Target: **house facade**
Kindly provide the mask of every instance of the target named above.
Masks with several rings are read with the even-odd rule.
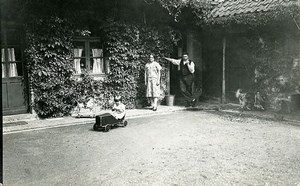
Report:
[[[164,26],[169,22],[171,27],[174,21],[168,17],[164,9],[156,4],[148,4],[143,1],[130,0],[113,3],[107,0],[100,3],[80,1],[67,1],[63,4],[58,1],[51,2],[46,0],[40,1],[30,1],[6,0],[2,2],[1,29],[2,84],[2,103],[3,115],[7,115],[27,113],[33,113],[35,101],[37,96],[32,84],[33,80],[29,73],[30,73],[28,57],[26,57],[25,52],[28,48],[28,39],[26,27],[31,20],[36,19],[47,20],[50,15],[66,18],[73,24],[75,32],[79,31],[72,39],[73,46],[72,51],[73,55],[72,59],[73,63],[74,73],[73,78],[80,79],[82,74],[86,73],[95,80],[103,80],[110,72],[112,67],[110,64],[109,55],[103,41],[103,34],[100,30],[106,20],[113,17],[116,22],[121,22],[128,23],[134,19],[138,24],[147,26],[156,25],[158,28]],[[201,68],[201,45],[199,41],[199,33],[189,30],[182,30],[183,35],[182,39],[170,54],[170,57],[180,57],[183,51],[189,51],[191,59],[195,62],[197,67]],[[173,65],[171,75],[171,93],[179,93],[173,84],[177,82],[177,77],[173,75],[179,71]],[[41,71],[41,75],[49,73],[46,71]],[[20,14],[15,14],[15,10],[19,10]],[[162,19],[160,15],[166,16]],[[198,77],[201,77],[200,72]]]
[[[236,1],[226,0],[224,1],[212,1],[214,5],[208,24],[200,29],[193,27],[179,28],[182,34],[182,39],[175,45],[170,57],[179,58],[183,51],[187,51],[190,58],[196,63],[196,84],[198,89],[202,89],[204,95],[225,98],[229,101],[235,101],[234,94],[237,88],[250,90],[253,84],[257,70],[255,65],[262,61],[274,60],[270,57],[262,55],[259,51],[270,49],[269,51],[279,51],[276,55],[284,57],[281,59],[289,64],[298,64],[299,58],[299,17],[291,16],[283,12],[293,11],[291,7],[299,7],[296,1],[273,0],[257,1]],[[24,25],[28,20],[39,17],[46,17],[54,12],[57,17],[67,17],[81,33],[73,38],[73,46],[72,50],[73,56],[74,77],[78,79],[83,72],[88,72],[89,76],[97,80],[105,78],[110,72],[112,67],[103,40],[103,33],[99,32],[99,28],[103,25],[104,20],[113,18],[121,23],[130,20],[134,20],[144,25],[155,25],[159,28],[167,23],[172,27],[178,26],[163,8],[155,4],[138,0],[117,1],[118,3],[112,3],[108,0],[104,0],[100,3],[95,1],[87,2],[79,0],[73,2],[68,0],[63,3],[56,1],[52,2],[45,0],[40,1],[30,0],[25,1],[15,0],[2,1],[1,32],[2,88],[2,107],[4,115],[27,113],[33,112],[34,94],[29,77],[27,66],[28,61],[25,60],[24,52],[27,44]],[[178,67],[170,64],[170,80],[169,93],[180,96],[178,81]],[[270,41],[276,41],[273,48],[266,44]],[[20,10],[20,14],[15,14],[15,10]],[[259,48],[260,47],[264,50],[254,50]],[[267,17],[275,17],[271,20]]]

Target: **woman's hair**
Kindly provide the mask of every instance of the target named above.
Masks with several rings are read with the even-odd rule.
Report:
[[[152,54],[153,58],[155,58],[155,54],[154,53],[150,53],[149,56],[151,56]]]

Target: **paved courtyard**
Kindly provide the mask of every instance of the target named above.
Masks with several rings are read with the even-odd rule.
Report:
[[[164,185],[219,185],[300,185],[300,127],[291,125],[287,123],[262,120],[251,118],[239,118],[213,111],[209,112],[199,111],[180,111],[171,114],[130,119],[127,127],[114,129],[107,133],[92,131],[92,124],[78,125],[9,134],[3,136],[4,149],[3,153],[4,165],[4,185],[44,185],[151,185],[155,186]]]

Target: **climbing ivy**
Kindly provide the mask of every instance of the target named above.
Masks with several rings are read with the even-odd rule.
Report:
[[[144,0],[147,2],[157,2],[168,11],[169,15],[173,17],[176,22],[180,22],[184,24],[186,22],[188,22],[197,25],[202,25],[204,24],[206,19],[209,15],[214,6],[213,0]],[[192,26],[194,25],[189,25]]]
[[[106,109],[111,107],[110,101],[114,95],[118,94],[122,96],[124,102],[128,108],[135,108],[137,100],[145,102],[144,67],[148,60],[150,53],[155,53],[157,56],[156,60],[163,66],[162,75],[162,87],[161,100],[167,92],[166,86],[167,82],[167,68],[166,61],[162,60],[162,56],[168,56],[172,51],[174,46],[180,38],[180,34],[169,27],[159,28],[137,24],[128,24],[110,21],[101,26],[100,30],[105,46],[105,55],[110,63],[110,71],[102,81],[96,80],[83,73],[80,81],[75,80],[74,73],[72,48],[72,37],[76,34],[86,35],[91,33],[87,30],[82,31],[73,28],[71,24],[66,20],[55,17],[44,19],[37,19],[27,24],[27,46],[26,52],[27,64],[31,85],[34,95],[33,108],[41,118],[50,117],[56,117],[69,115],[76,104],[84,99],[95,98],[99,106]]]
[[[72,90],[74,83],[72,79],[73,72],[72,51],[71,53],[72,45],[72,38],[73,33],[71,25],[65,20],[56,17],[52,17],[48,19],[36,19],[28,23],[26,28],[27,32],[26,36],[27,40],[27,46],[25,52],[31,87],[34,93],[34,101],[32,106],[40,117],[56,117],[70,114],[69,113],[72,108],[72,103],[74,98]]]
[[[114,95],[118,94],[123,96],[123,101],[127,106],[129,108],[134,108],[137,100],[145,102],[144,68],[149,58],[149,53],[154,53],[156,56],[156,61],[160,63],[163,68],[162,73],[161,83],[162,92],[161,97],[162,99],[167,92],[167,65],[166,61],[162,59],[162,56],[167,56],[173,51],[173,45],[180,39],[180,34],[168,27],[162,29],[158,29],[154,27],[136,24],[129,24],[114,22],[109,22],[100,29],[103,30],[105,47],[108,58],[110,62],[110,71],[103,83],[106,90],[106,94]],[[109,106],[107,101],[104,105]]]

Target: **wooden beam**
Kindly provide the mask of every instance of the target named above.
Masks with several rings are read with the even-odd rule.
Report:
[[[171,62],[167,63],[167,92],[168,94],[166,95],[170,95],[170,75],[171,67],[170,63]]]
[[[225,69],[226,55],[226,38],[224,35],[223,40],[223,63],[222,78],[222,97],[221,101],[223,105],[226,101],[225,92],[226,91],[225,84],[226,86],[225,82],[226,84],[225,77],[225,71],[226,73]]]

